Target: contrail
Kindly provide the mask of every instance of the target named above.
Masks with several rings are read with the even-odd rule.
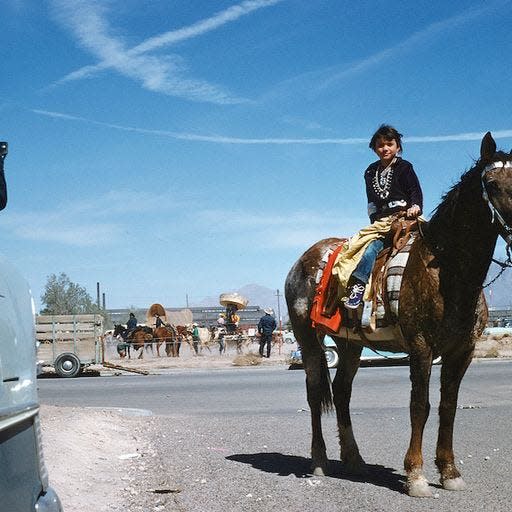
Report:
[[[32,113],[58,119],[82,122],[124,131],[168,137],[177,140],[182,140],[194,142],[203,142],[223,144],[257,145],[356,145],[369,143],[367,137],[363,138],[244,138],[220,135],[209,135],[151,129],[107,123],[62,113],[37,109],[32,109]],[[466,133],[427,136],[414,136],[404,137],[404,142],[411,143],[432,143],[481,140],[486,132],[468,132]],[[494,139],[512,138],[512,129],[491,131]]]

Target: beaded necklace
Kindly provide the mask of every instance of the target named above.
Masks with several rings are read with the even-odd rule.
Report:
[[[390,163],[383,169],[379,172],[381,164],[379,163],[372,179],[372,185],[375,192],[380,199],[385,199],[389,196],[391,184],[393,173],[393,165],[397,159],[395,156]]]

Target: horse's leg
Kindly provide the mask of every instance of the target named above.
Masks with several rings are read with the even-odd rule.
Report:
[[[440,473],[440,481],[444,489],[451,490],[463,490],[466,486],[454,462],[453,443],[453,429],[457,403],[459,390],[461,381],[473,357],[473,347],[464,354],[457,353],[452,355],[443,356],[441,372],[441,393],[439,409],[439,426],[436,456],[436,464]]]
[[[311,413],[312,433],[312,443],[311,447],[312,465],[313,475],[322,476],[327,473],[327,466],[328,462],[326,452],[326,447],[322,432],[321,420],[322,410],[329,410],[332,406],[332,400],[329,374],[327,364],[321,343],[316,338],[316,334],[313,328],[309,328],[301,333],[297,338],[301,347],[304,367],[306,375],[306,380],[307,398]]]
[[[365,463],[360,454],[353,432],[350,414],[350,403],[352,391],[352,383],[360,364],[360,356],[363,348],[350,341],[342,341],[337,345],[340,352],[340,360],[332,386],[333,390],[333,399],[336,410],[340,447],[340,457],[348,472],[353,473],[361,473]]]
[[[430,411],[429,394],[429,384],[432,361],[432,352],[423,339],[418,339],[419,342],[410,355],[410,377],[412,385],[410,403],[411,437],[409,447],[404,460],[404,465],[407,476],[407,491],[410,496],[419,497],[429,497],[433,495],[423,472],[422,444],[424,427]]]

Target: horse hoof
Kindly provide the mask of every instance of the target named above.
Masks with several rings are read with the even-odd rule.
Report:
[[[460,477],[456,477],[458,478],[448,479],[441,479],[441,483],[442,485],[445,490],[454,491],[461,491],[466,489],[466,484],[462,478]]]
[[[317,466],[313,468],[313,475],[316,476],[326,476],[326,471],[323,470],[325,469],[319,466]]]
[[[432,497],[433,494],[430,488],[426,479],[425,478],[421,478],[413,481],[409,481],[407,485],[407,494],[412,497]]]

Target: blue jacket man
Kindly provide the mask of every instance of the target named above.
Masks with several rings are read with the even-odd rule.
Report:
[[[261,317],[258,326],[258,331],[260,334],[260,342],[259,353],[262,358],[264,354],[263,355],[265,344],[267,349],[266,351],[267,353],[266,357],[269,358],[271,350],[272,334],[277,326],[276,321],[272,315],[273,313],[272,309],[268,308],[269,309],[264,309],[265,315]]]
[[[130,313],[130,315],[129,319],[127,323],[127,328],[129,331],[135,329],[137,326],[137,320],[134,314],[132,313]]]

